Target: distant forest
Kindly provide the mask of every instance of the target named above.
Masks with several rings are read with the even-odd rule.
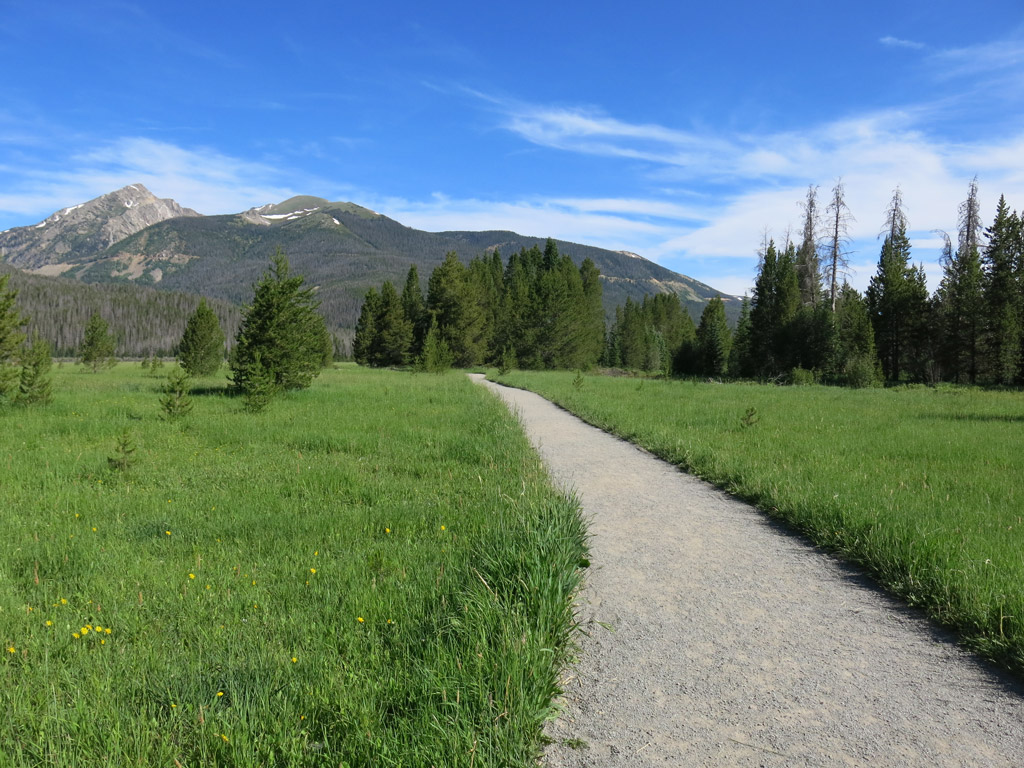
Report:
[[[424,355],[428,330],[433,324],[458,365],[490,364],[528,368],[585,368],[597,365],[673,375],[692,375],[800,383],[818,382],[859,386],[898,383],[1024,385],[1024,221],[1001,197],[991,226],[982,223],[974,180],[960,209],[956,243],[947,235],[940,286],[929,296],[923,266],[912,264],[907,219],[901,193],[897,189],[886,212],[877,270],[863,296],[845,281],[849,213],[840,180],[822,211],[814,185],[808,189],[801,242],[763,243],[753,296],[744,300],[738,322],[731,328],[721,298],[710,299],[696,325],[675,294],[656,294],[620,305],[607,332],[599,331],[600,281],[590,260],[576,272],[550,239],[544,251],[523,248],[503,269],[500,257],[474,259],[466,270],[451,258],[433,272],[426,300],[421,297],[414,269],[401,297],[389,282],[367,293],[356,334],[356,361],[371,365],[405,365]]]
[[[78,356],[89,317],[96,311],[106,320],[117,341],[115,354],[120,357],[170,356],[174,354],[188,319],[198,306],[200,299],[198,295],[168,292],[126,284],[85,284],[69,279],[35,276],[0,264],[0,274],[10,274],[8,288],[17,291],[17,304],[22,314],[28,317],[27,333],[36,332],[50,343],[54,357]],[[233,339],[241,320],[241,309],[225,301],[207,300],[229,340]]]

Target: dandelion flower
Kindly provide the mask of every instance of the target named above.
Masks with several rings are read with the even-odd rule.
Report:
[[[176,703],[171,703],[171,708],[175,708],[177,707]]]
[[[105,645],[105,639],[101,639],[100,643],[102,644],[100,645]]]
[[[11,646],[7,649],[9,653],[14,654],[16,653],[16,648],[13,646]]]
[[[108,628],[104,628],[105,635],[106,634],[110,635],[112,631],[111,628],[107,627]]]
[[[292,656],[291,661],[293,663],[297,663],[297,657]]]
[[[80,637],[79,633],[72,633],[72,636],[76,639],[80,639]]]
[[[60,602],[62,605],[66,605],[68,601],[66,599],[62,598],[61,597]]]
[[[90,631],[88,627],[81,627],[80,630],[81,635],[83,636],[87,635]]]
[[[218,696],[216,697],[221,697],[225,694],[224,693],[223,691],[219,691],[216,695]]]
[[[92,531],[95,532],[97,531],[97,528],[96,527],[92,527]]]
[[[194,580],[195,578],[195,574],[193,573],[188,573],[189,579]]]
[[[363,617],[357,617],[357,622],[362,623],[364,623],[364,621]]]
[[[315,574],[316,573],[316,569],[314,568],[310,568],[310,572],[311,574]]]
[[[386,534],[390,534],[391,531],[390,528],[385,528],[385,532]]]
[[[53,625],[53,623],[51,620],[47,620],[45,623],[46,626],[49,627]]]
[[[95,628],[95,630],[98,634],[99,633],[103,631],[103,628],[99,625],[98,624]]]
[[[172,535],[170,530],[166,530],[165,533],[167,536],[171,536]]]
[[[441,525],[440,529],[441,531],[445,531],[446,529],[447,528],[443,525]]]
[[[229,740],[225,733],[224,735],[223,733],[219,735],[221,736],[221,737],[224,742],[228,742]]]

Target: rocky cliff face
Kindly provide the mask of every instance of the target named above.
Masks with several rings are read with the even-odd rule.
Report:
[[[173,200],[157,198],[141,184],[133,184],[85,203],[58,211],[38,224],[8,230],[0,234],[0,247],[3,261],[22,269],[37,269],[52,265],[88,262],[113,244],[154,224],[171,218],[200,215],[194,211],[183,207]]]

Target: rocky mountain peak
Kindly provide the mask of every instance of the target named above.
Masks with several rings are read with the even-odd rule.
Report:
[[[72,254],[75,261],[80,262],[98,254],[115,243],[152,225],[168,219],[184,216],[198,216],[198,212],[182,207],[175,200],[158,198],[142,184],[132,184],[86,202],[59,210],[37,224],[8,230],[0,234],[0,246],[5,262],[23,269],[35,269],[64,262]]]

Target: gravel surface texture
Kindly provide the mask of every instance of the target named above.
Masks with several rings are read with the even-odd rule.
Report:
[[[534,394],[484,382],[515,410],[557,484],[581,500],[591,535],[591,565],[577,604],[582,629],[577,663],[566,672],[561,714],[549,724],[546,766],[1024,766],[1024,687],[957,647],[949,635],[879,591],[859,573],[770,522],[762,513],[635,447],[586,424]]]

